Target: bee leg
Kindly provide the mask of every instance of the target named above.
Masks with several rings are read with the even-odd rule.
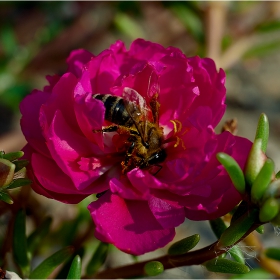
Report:
[[[154,174],[151,174],[154,176],[158,174],[162,168],[162,166],[160,165],[153,165],[159,168],[158,169]]]
[[[130,147],[129,147],[125,156],[125,160],[121,163],[122,167],[122,173],[125,174],[128,170],[129,172],[129,169],[132,164],[132,153],[134,149],[135,145],[135,142],[132,142]]]

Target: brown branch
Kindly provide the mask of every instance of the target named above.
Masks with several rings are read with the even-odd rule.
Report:
[[[256,223],[252,225],[252,226],[243,237],[230,247],[224,248],[217,248],[218,241],[208,246],[198,250],[175,256],[167,255],[157,258],[146,261],[140,262],[133,264],[106,270],[98,273],[93,278],[105,279],[122,278],[129,278],[145,276],[144,268],[145,264],[151,261],[158,261],[162,263],[164,267],[164,269],[168,269],[181,266],[200,265],[207,261],[212,259],[228,251],[233,246],[238,243],[246,237],[257,228],[262,224]]]

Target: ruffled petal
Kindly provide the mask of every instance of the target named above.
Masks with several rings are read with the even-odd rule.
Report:
[[[106,192],[103,196],[96,201],[91,203],[88,207],[96,227],[95,236],[102,241],[112,243],[121,250],[130,254],[139,255],[162,247],[169,243],[174,238],[175,232],[175,228],[163,229],[151,212],[147,203],[148,202],[133,200],[125,200],[116,195]]]

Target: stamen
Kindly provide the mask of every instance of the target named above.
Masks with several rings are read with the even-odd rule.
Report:
[[[175,119],[176,120],[169,120],[173,123],[174,129],[175,134],[180,132],[182,129],[182,124],[179,120]]]

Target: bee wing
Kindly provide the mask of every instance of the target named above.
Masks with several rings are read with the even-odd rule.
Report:
[[[145,100],[136,90],[126,87],[125,87],[123,91],[123,96],[125,104],[126,110],[133,120],[136,127],[143,141],[146,142],[147,140],[147,129],[148,121],[151,115],[151,111],[149,107],[147,105]],[[142,126],[139,125],[139,121],[143,122],[145,124]]]

